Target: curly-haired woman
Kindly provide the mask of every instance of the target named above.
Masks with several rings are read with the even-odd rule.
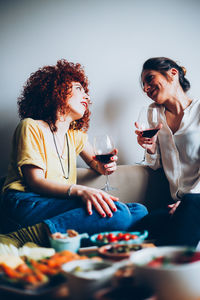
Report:
[[[110,174],[116,170],[117,149],[113,154],[110,162],[106,164],[95,161],[93,150],[87,139],[86,132],[89,126],[89,120],[90,112],[88,107],[90,103],[88,92],[88,80],[80,64],[71,63],[63,59],[58,61],[55,66],[46,66],[31,74],[18,101],[20,122],[14,134],[12,152],[6,181],[3,190],[4,228],[6,233],[36,224],[41,232],[46,226],[51,233],[64,232],[71,227],[80,233],[85,232],[92,233],[109,230],[126,230],[147,213],[146,208],[139,204],[124,204],[119,202],[117,198],[101,190],[76,184],[76,156],[79,154],[89,166],[101,174]]]

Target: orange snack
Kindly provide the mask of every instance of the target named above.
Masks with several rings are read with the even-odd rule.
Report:
[[[24,263],[20,265],[16,268],[15,269],[17,272],[25,274],[31,274],[32,272],[32,270],[27,266],[28,265]]]
[[[21,273],[18,272],[14,269],[10,267],[3,263],[2,265],[1,263],[1,266],[5,274],[10,278],[17,279],[22,277]]]

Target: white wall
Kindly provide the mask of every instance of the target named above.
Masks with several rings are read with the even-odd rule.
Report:
[[[16,101],[24,83],[31,73],[37,70],[41,66],[49,64],[55,64],[58,59],[63,58],[83,64],[90,81],[90,93],[93,103],[92,108],[91,127],[89,131],[90,140],[101,129],[112,135],[119,150],[119,164],[132,164],[142,158],[143,150],[137,145],[134,130],[134,125],[139,109],[143,105],[148,105],[149,101],[141,90],[139,80],[142,64],[148,58],[154,56],[167,56],[178,61],[188,69],[188,79],[192,82],[191,97],[199,97],[199,74],[200,64],[199,57],[200,41],[199,37],[200,21],[199,15],[200,9],[200,0],[185,1],[139,0],[55,0],[7,0],[0,2],[0,43],[1,47],[0,64],[0,98],[1,102],[0,107],[0,151],[1,155],[0,168],[0,176],[6,173],[11,143],[11,136],[18,122]],[[79,165],[83,165],[79,159]]]

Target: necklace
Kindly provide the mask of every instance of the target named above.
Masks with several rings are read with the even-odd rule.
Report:
[[[49,124],[49,126],[50,130],[52,134],[54,143],[56,149],[57,155],[58,156],[61,167],[63,174],[63,176],[66,180],[69,179],[70,169],[69,154],[69,144],[67,132],[66,135],[67,146],[68,156],[68,173],[67,177],[62,163],[61,156],[60,157],[59,153],[55,137],[54,133],[51,128]]]

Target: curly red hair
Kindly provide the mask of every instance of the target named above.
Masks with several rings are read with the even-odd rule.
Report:
[[[86,93],[88,94],[88,79],[85,74],[83,67],[79,63],[75,64],[64,59],[60,59],[55,66],[44,66],[37,71],[31,74],[29,78],[25,84],[22,92],[18,99],[18,111],[20,119],[31,118],[46,121],[55,132],[57,129],[55,124],[58,117],[58,112],[65,114],[67,110],[66,103],[66,99],[71,92],[72,88],[72,82],[79,82],[83,87]],[[87,131],[89,127],[89,120],[90,112],[87,108],[83,117],[80,119],[70,124],[70,129],[80,129]]]

